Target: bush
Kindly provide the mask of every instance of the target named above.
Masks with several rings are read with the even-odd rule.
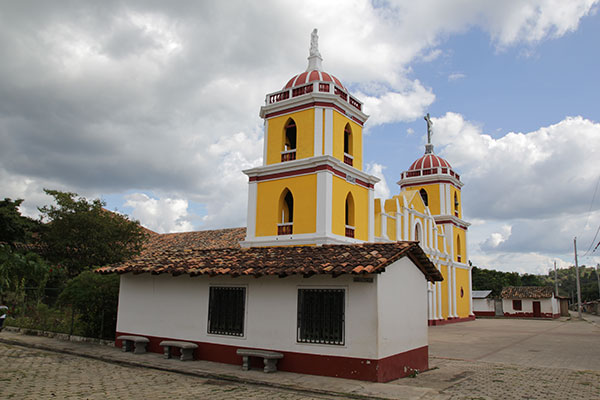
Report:
[[[83,335],[84,331],[83,326],[76,314],[72,316],[72,310],[68,308],[61,309],[48,307],[46,304],[41,303],[36,305],[25,305],[18,316],[11,313],[7,316],[6,325],[18,327],[77,335]],[[73,326],[71,332],[71,319],[73,316]]]
[[[69,305],[73,307],[78,314],[81,323],[84,336],[95,337],[106,339],[114,339],[115,335],[117,314],[119,287],[119,275],[102,275],[89,271],[84,271],[76,277],[70,280],[63,291],[60,295],[58,301],[59,305]]]

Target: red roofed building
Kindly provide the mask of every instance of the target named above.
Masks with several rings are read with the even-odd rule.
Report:
[[[362,112],[362,103],[351,95],[336,77],[323,71],[315,30],[312,35],[308,69],[288,81],[282,90],[268,95],[259,115],[265,119],[264,165],[244,171],[249,178],[247,228],[240,228],[153,236],[141,254],[132,260],[98,269],[99,274],[117,273],[121,275],[117,335],[147,336],[149,351],[162,352],[160,342],[164,340],[188,341],[197,344],[195,358],[241,365],[238,349],[275,351],[284,355],[277,365],[280,370],[382,382],[393,380],[428,368],[428,348],[427,335],[429,286],[443,279],[440,270],[431,261],[417,240],[403,241],[377,240],[375,233],[374,185],[378,179],[362,170],[362,127],[368,116]]]

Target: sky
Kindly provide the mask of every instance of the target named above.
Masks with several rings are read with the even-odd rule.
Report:
[[[467,257],[477,266],[521,273],[546,273],[556,260],[558,267],[573,265],[573,237],[577,237],[579,264],[594,265],[600,262],[600,248],[593,252],[600,226],[600,89],[598,39],[600,35],[599,0],[526,0],[482,1],[473,0],[307,1],[301,3],[289,1],[82,1],[42,2],[0,0],[0,198],[23,198],[22,214],[37,217],[37,208],[52,201],[42,189],[58,189],[105,200],[107,208],[124,213],[158,233],[246,226],[247,178],[241,171],[262,164],[263,125],[258,113],[266,94],[280,90],[293,75],[306,70],[311,29],[318,28],[324,70],[334,74],[361,101],[370,117],[365,126],[364,149],[365,170],[382,179],[375,189],[377,196],[388,197],[397,193],[399,175],[423,154],[426,132],[424,114],[431,113],[435,152],[448,160],[463,180],[463,218],[470,222]]]

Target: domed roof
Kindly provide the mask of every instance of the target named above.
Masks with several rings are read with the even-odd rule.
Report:
[[[427,153],[412,163],[410,167],[409,166],[409,171],[427,169],[431,168],[442,167],[451,168],[451,165],[444,159],[432,153]]]
[[[313,69],[298,74],[292,77],[286,84],[283,89],[288,89],[300,86],[316,81],[330,82],[335,84],[344,90],[346,89],[338,78],[330,74],[325,72],[318,69]]]

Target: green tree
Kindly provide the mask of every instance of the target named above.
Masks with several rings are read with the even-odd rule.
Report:
[[[131,221],[125,216],[104,209],[105,203],[98,199],[90,201],[73,193],[45,189],[46,193],[54,197],[56,205],[46,206],[39,209],[46,223],[41,234],[41,242],[44,248],[46,258],[52,262],[62,264],[66,269],[69,277],[75,277],[81,272],[96,266],[100,266],[122,261],[138,253],[141,249],[146,239],[146,235],[138,221]]]
[[[79,316],[79,320],[83,323],[83,334],[86,336],[113,339],[116,327],[119,286],[120,277],[116,274],[104,275],[97,274],[92,271],[84,271],[76,277],[70,280],[59,297],[59,304],[72,306],[77,312]]]
[[[19,208],[24,199],[18,199],[13,201],[9,198],[0,201],[0,242],[8,243],[8,244],[13,247],[18,243],[28,243],[31,239],[33,233],[39,231],[39,223],[32,219],[21,215]]]

